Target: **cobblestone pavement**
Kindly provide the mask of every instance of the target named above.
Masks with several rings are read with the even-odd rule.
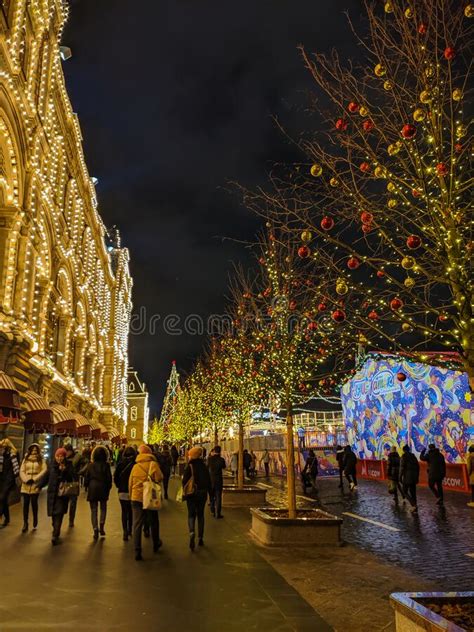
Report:
[[[343,494],[338,487],[339,479],[319,478],[317,483],[318,493],[312,492],[311,498],[300,489],[298,500],[300,506],[316,506],[344,518],[342,533],[345,541],[375,554],[384,560],[405,568],[425,579],[437,582],[440,588],[446,590],[473,590],[474,584],[474,510],[466,506],[468,499],[466,494],[454,492],[445,493],[445,508],[438,508],[430,489],[418,487],[419,508],[418,515],[411,513],[401,501],[398,508],[387,491],[387,486],[381,482],[360,480],[357,492],[349,493],[346,482]],[[266,498],[273,505],[281,503],[285,496],[285,481],[279,478],[266,479],[259,476],[258,481],[271,486]],[[362,518],[378,523],[366,522]]]

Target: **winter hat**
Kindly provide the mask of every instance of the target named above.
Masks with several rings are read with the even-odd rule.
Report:
[[[138,450],[139,454],[152,454],[151,448],[147,445],[145,444],[141,444],[143,445],[140,445]]]
[[[65,448],[61,447],[57,449],[55,453],[55,457],[57,457],[61,456],[65,457],[67,456],[67,452]]]
[[[195,446],[188,451],[188,457],[190,460],[200,458],[202,457],[203,451],[201,447],[197,446]]]

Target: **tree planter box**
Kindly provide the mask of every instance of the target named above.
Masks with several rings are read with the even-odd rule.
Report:
[[[286,517],[288,513],[287,509],[278,509],[267,507],[261,509],[251,508],[252,520],[251,535],[261,544],[268,546],[285,546],[289,544],[297,546],[336,546],[341,544],[341,529],[342,519],[318,509],[298,509],[296,520]]]
[[[390,596],[391,604],[395,611],[396,632],[436,632],[440,631],[457,632],[473,629],[474,621],[474,592],[440,592],[428,593],[395,593]]]
[[[235,485],[224,483],[223,492],[223,497],[222,502],[224,507],[242,507],[261,506],[266,504],[266,495],[267,489],[256,485],[244,485],[244,489],[240,489]]]

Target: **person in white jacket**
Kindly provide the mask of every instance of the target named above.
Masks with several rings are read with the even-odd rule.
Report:
[[[38,499],[41,488],[41,484],[47,473],[47,465],[43,458],[38,444],[34,443],[29,447],[20,467],[21,490],[21,494],[23,501],[23,517],[24,521],[22,533],[28,532],[29,506],[31,505],[33,516],[33,529],[36,529],[38,524]]]

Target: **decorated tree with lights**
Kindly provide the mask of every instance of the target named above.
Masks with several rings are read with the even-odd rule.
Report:
[[[419,0],[415,3],[392,1],[384,3],[366,2],[367,32],[359,40],[363,61],[344,64],[336,53],[311,55],[302,49],[303,59],[316,84],[319,98],[314,105],[319,131],[310,131],[294,141],[304,155],[302,162],[274,172],[270,188],[244,193],[246,204],[285,229],[315,254],[328,271],[325,287],[318,288],[324,308],[339,309],[341,298],[346,303],[339,316],[353,336],[358,332],[375,345],[412,354],[423,349],[447,348],[459,352],[472,386],[474,375],[474,344],[472,278],[473,243],[471,155],[473,140],[465,105],[472,91],[471,75],[474,5],[455,0]]]

